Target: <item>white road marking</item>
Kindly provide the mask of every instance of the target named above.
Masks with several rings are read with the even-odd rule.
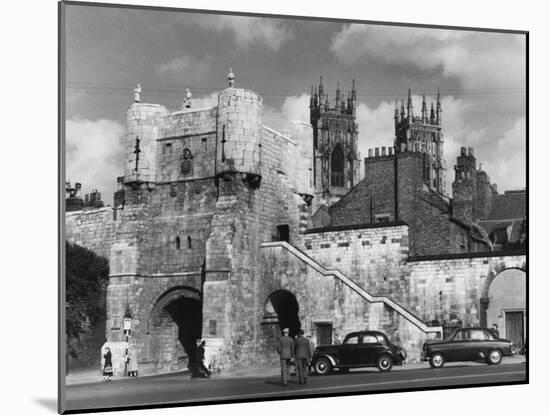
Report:
[[[315,392],[333,390],[348,388],[363,387],[373,385],[387,385],[405,383],[421,382],[439,380],[437,381],[448,380],[453,380],[463,378],[470,378],[496,376],[526,374],[525,371],[516,371],[512,372],[496,373],[485,374],[465,375],[442,377],[438,377],[418,379],[402,380],[379,382],[362,383],[358,384],[342,385],[316,388],[314,389],[296,389],[280,390],[275,392],[256,393],[236,395],[225,395],[217,397],[207,398],[192,401],[198,404],[201,402],[215,400],[228,400],[253,397],[264,397],[272,395],[282,395],[309,392]],[[174,401],[170,403],[186,402],[188,401]],[[449,385],[441,385],[444,386],[451,386]],[[484,386],[481,383],[480,386]]]

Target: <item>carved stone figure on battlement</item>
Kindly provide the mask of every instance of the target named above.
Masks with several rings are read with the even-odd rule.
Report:
[[[140,101],[140,95],[142,91],[142,90],[140,85],[139,82],[134,90],[134,101],[135,103],[139,103]]]
[[[229,68],[229,71],[227,75],[228,84],[230,88],[234,87],[235,81],[234,83],[235,78],[235,74],[233,72],[231,68]]]
[[[184,107],[188,109],[192,108],[191,107],[191,102],[192,94],[188,88],[186,88],[186,94],[184,102]]]

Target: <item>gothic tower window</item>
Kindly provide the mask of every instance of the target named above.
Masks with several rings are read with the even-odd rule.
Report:
[[[175,246],[178,251],[181,247],[181,244],[180,239],[181,238],[177,237],[175,239]]]
[[[426,154],[424,154],[422,160],[422,164],[423,180],[429,184],[430,182],[430,169],[428,157]]]
[[[331,185],[343,187],[344,185],[344,170],[345,162],[344,153],[340,144],[338,143],[335,147],[332,153],[331,158]]]
[[[192,241],[190,235],[189,237],[188,235],[187,240],[188,249],[191,249],[192,247]]]

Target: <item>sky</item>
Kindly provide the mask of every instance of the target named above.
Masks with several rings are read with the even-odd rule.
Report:
[[[358,94],[357,121],[359,128],[359,150],[363,159],[370,148],[393,145],[394,133],[393,116],[396,100],[406,99],[408,88],[412,89],[415,114],[419,115],[423,94],[430,103],[440,89],[443,113],[444,155],[447,166],[447,189],[450,194],[456,160],[461,146],[474,147],[476,157],[500,191],[522,188],[526,185],[526,43],[525,35],[305,20],[251,17],[68,5],[66,17],[66,178],[72,182],[81,182],[85,193],[98,188],[107,203],[112,203],[112,194],[116,189],[116,177],[124,174],[123,146],[126,111],[133,101],[133,90],[138,82],[142,88],[142,102],[162,104],[173,111],[180,110],[187,87],[193,92],[193,108],[213,106],[217,92],[227,87],[226,75],[230,66],[236,76],[236,86],[257,91],[264,99],[264,124],[284,133],[292,120],[309,121],[309,99],[311,86],[318,84],[320,75],[330,99],[334,100],[338,82],[343,91],[348,91],[354,78]]]

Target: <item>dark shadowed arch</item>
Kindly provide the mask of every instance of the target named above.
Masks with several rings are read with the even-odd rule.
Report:
[[[149,358],[156,363],[158,369],[165,371],[179,369],[177,360],[182,358],[182,351],[176,343],[179,342],[187,357],[187,366],[193,370],[196,366],[196,340],[201,338],[202,326],[202,298],[200,292],[190,287],[178,286],[170,289],[163,293],[156,301],[151,311],[148,323],[149,347]],[[178,334],[174,337],[174,329]]]
[[[289,291],[280,289],[282,290],[277,290],[270,294],[266,302],[265,310],[272,310],[275,312],[280,329],[289,328],[292,337],[298,334],[301,327],[301,324],[298,316],[299,306],[295,296]]]

